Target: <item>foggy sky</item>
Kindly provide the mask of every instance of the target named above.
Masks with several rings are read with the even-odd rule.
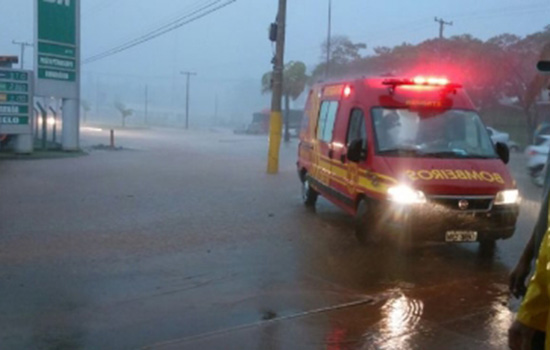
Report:
[[[129,90],[117,92],[123,98],[138,104],[145,84],[151,84],[151,97],[158,104],[179,108],[183,106],[184,78],[177,73],[183,70],[190,70],[199,73],[192,80],[192,113],[198,116],[213,114],[214,96],[218,95],[220,113],[249,115],[254,109],[268,106],[269,97],[260,95],[260,80],[263,73],[271,69],[272,45],[267,39],[267,27],[275,19],[277,0],[238,0],[226,8],[143,45],[83,67],[83,96],[88,95],[94,99],[97,92],[117,79],[121,86],[129,85]],[[367,54],[376,46],[393,46],[403,42],[416,43],[438,36],[438,25],[434,21],[435,15],[455,23],[445,28],[445,37],[468,33],[483,39],[506,32],[523,36],[540,30],[550,22],[550,2],[537,0],[396,0],[333,0],[333,34],[348,35],[352,40],[367,43]],[[191,0],[82,0],[82,57],[85,58],[140,35],[203,1]],[[302,60],[312,69],[320,58],[320,43],[326,38],[327,14],[327,0],[288,0],[287,49],[286,60]],[[10,43],[13,39],[33,42],[32,0],[0,0],[0,54],[19,54],[19,48]],[[27,50],[26,64],[29,69],[32,64],[32,50]]]

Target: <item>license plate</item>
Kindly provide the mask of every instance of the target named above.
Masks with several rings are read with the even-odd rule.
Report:
[[[477,240],[477,235],[479,234],[475,231],[447,231],[446,234],[445,238],[446,242],[472,242]]]

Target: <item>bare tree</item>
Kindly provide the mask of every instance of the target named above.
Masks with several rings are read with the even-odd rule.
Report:
[[[122,119],[122,127],[125,127],[126,123],[126,118],[134,113],[132,109],[126,107],[125,104],[119,101],[118,101],[114,104],[116,109],[120,112]]]

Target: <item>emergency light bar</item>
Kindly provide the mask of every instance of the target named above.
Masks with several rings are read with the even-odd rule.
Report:
[[[462,87],[462,84],[452,83],[448,80],[450,79],[439,77],[430,77],[418,76],[411,79],[397,79],[393,78],[384,80],[382,83],[384,85],[388,85],[394,88],[397,86],[407,85],[408,86],[416,86],[443,87],[453,89]]]
[[[347,98],[348,97],[350,96],[352,92],[352,88],[348,85],[346,85],[343,90],[343,96]]]

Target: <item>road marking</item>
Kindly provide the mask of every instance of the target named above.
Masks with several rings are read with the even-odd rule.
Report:
[[[231,333],[247,329],[263,326],[272,323],[305,317],[318,314],[364,305],[371,305],[380,301],[380,298],[367,297],[362,299],[337,305],[324,307],[290,315],[256,322],[218,330],[204,333],[182,338],[161,342],[140,348],[144,350],[157,349],[164,347],[198,340]]]

